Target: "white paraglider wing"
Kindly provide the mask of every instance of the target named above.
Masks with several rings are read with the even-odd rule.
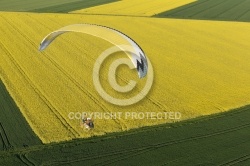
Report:
[[[143,51],[138,44],[129,37],[121,32],[111,28],[103,26],[91,24],[74,24],[62,28],[51,33],[44,38],[41,43],[40,46],[39,50],[41,51],[46,49],[50,44],[55,39],[62,34],[68,32],[78,32],[88,34],[97,37],[101,38],[117,46],[118,47],[128,55],[138,72],[139,78],[141,78],[145,77],[147,73],[148,67],[147,59]],[[127,46],[131,46],[129,50]]]

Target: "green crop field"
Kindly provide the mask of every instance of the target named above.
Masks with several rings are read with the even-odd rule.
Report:
[[[104,4],[116,1],[118,0],[69,0],[71,1],[65,0],[21,0],[23,1],[17,0],[0,0],[0,11],[19,11],[38,12],[44,12],[61,13],[65,13],[76,10]]]
[[[3,150],[5,151],[10,149],[23,147],[41,144],[41,142],[39,139],[31,129],[30,127],[22,115],[19,109],[9,94],[1,80],[0,81],[0,151]]]
[[[148,127],[131,131],[126,133],[118,133],[105,136],[82,140],[77,140],[66,142],[32,147],[24,149],[19,149],[6,153],[0,152],[0,165],[4,165],[8,164],[15,165],[100,165],[143,165],[145,166],[158,165],[179,166],[184,164],[185,166],[202,165],[249,165],[250,163],[250,112],[250,106],[246,106],[226,113],[218,114],[172,124],[168,124],[152,127]]]
[[[155,15],[155,17],[177,18],[194,19],[218,20],[233,21],[250,21],[250,0],[197,0],[197,1],[177,8]]]

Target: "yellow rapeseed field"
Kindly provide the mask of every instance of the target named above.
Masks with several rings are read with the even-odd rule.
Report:
[[[142,16],[150,16],[179,7],[196,1],[197,0],[122,0],[120,1],[106,4],[98,6],[88,8],[74,11],[71,13],[97,14],[116,15]]]
[[[15,100],[31,127],[44,143],[67,140],[114,132],[123,131],[133,128],[164,123],[173,121],[164,119],[140,120],[123,119],[113,120],[95,120],[95,127],[93,131],[87,132],[80,127],[79,120],[71,120],[67,115],[71,112],[123,112],[127,111],[134,112],[142,111],[147,112],[151,111],[160,112],[176,111],[182,114],[181,120],[224,111],[250,103],[250,24],[237,22],[202,21],[116,16],[99,16],[85,15],[13,13],[1,12],[0,17],[0,76],[11,95]],[[133,38],[144,50],[153,65],[155,74],[154,85],[146,98],[137,104],[126,107],[115,106],[104,101],[97,93],[92,82],[92,70],[96,59],[100,53],[112,45],[100,39],[82,34],[69,33],[62,36],[49,46],[47,50],[42,53],[38,51],[39,44],[45,35],[63,26],[76,23],[87,23],[98,24],[112,27],[121,31]],[[137,79],[137,73],[124,68],[119,71],[119,76],[126,80]],[[108,68],[104,66],[103,83],[108,85],[105,75]],[[143,85],[142,81],[138,88]]]

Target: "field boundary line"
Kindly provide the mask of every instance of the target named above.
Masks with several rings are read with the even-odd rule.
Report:
[[[152,131],[166,129],[166,127],[170,128],[175,127],[183,127],[187,125],[193,125],[197,123],[201,123],[205,121],[213,120],[213,119],[229,117],[235,114],[238,114],[244,112],[249,111],[250,105],[246,105],[244,106],[232,109],[231,110],[227,112],[219,113],[212,115],[204,116],[199,118],[195,118],[187,120],[181,122],[177,122],[180,124],[173,124],[174,126],[170,124],[163,124],[154,126],[146,127],[141,128],[140,130],[136,129],[132,129],[131,131],[114,133],[109,135],[104,135],[99,137],[95,137],[84,139],[76,139],[73,141],[63,141],[58,144],[38,145],[33,146],[32,148],[22,149],[15,149],[11,150],[9,154],[15,154],[23,152],[31,152],[40,151],[46,149],[55,148],[63,146],[73,146],[77,143],[79,145],[93,143],[93,141],[107,140],[116,138],[117,137],[129,136],[134,135],[139,133],[143,133]],[[0,152],[0,156],[4,156],[4,154]],[[116,153],[116,150],[112,152]],[[130,150],[132,149],[128,149],[126,150]]]
[[[39,97],[46,105],[56,116],[65,128],[67,130],[71,132],[71,135],[72,133],[74,137],[78,137],[76,136],[80,134],[76,131],[76,130],[72,128],[64,118],[56,109],[46,98],[41,92],[34,84],[26,74],[25,72],[15,59],[12,56],[10,52],[3,43],[0,43],[4,48],[6,53],[9,58],[13,63],[14,67],[15,65],[17,69],[18,69],[20,73],[26,81],[27,81],[34,91]],[[12,24],[11,24],[4,18],[3,18],[6,22],[14,28]],[[19,30],[16,30],[24,37],[26,37],[22,35]]]
[[[210,134],[201,136],[193,137],[181,140],[174,141],[171,143],[172,142],[167,143],[163,143],[154,145],[153,144],[151,149],[147,150],[148,148],[145,149],[140,152],[129,155],[126,157],[122,157],[120,160],[119,158],[115,161],[111,161],[107,163],[103,163],[103,162],[98,164],[94,164],[97,165],[102,164],[103,166],[106,165],[114,163],[118,161],[119,161],[129,158],[129,157],[139,155],[145,153],[149,151],[155,150],[163,147],[175,144],[177,144],[189,141],[197,140],[210,137],[227,133],[234,131],[235,131],[245,128],[250,127],[250,123],[249,123],[245,125],[241,125],[237,127],[231,129],[225,130],[223,130],[219,132],[215,132],[214,134]],[[250,158],[250,154],[247,159],[244,160],[246,160]],[[237,164],[236,162],[235,164]]]
[[[191,141],[207,138],[223,134],[228,133],[249,127],[250,127],[250,123],[246,123],[248,124],[245,124],[227,129],[208,134],[205,134],[187,138],[176,140],[174,140],[166,142],[144,146],[139,147],[130,149],[126,149],[119,151],[115,151],[108,153],[103,154],[105,155],[95,154],[91,154],[86,156],[86,155],[82,158],[73,160],[61,161],[52,161],[48,163],[52,164],[56,164],[54,165],[70,163],[87,160],[96,159],[101,157],[105,157],[112,156],[116,154],[123,154],[127,152],[132,152],[136,151],[135,153],[127,154],[125,155],[128,156],[123,158],[125,159],[129,157],[137,155],[142,154],[150,150],[150,151],[158,149],[164,147],[172,145],[186,142]],[[105,164],[102,162],[103,163],[98,163],[97,165],[101,164],[108,165],[106,164],[111,164],[110,162]],[[117,160],[118,161],[122,160],[118,157]],[[112,163],[114,163],[113,160]]]

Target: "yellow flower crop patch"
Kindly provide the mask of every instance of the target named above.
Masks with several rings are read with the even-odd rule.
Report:
[[[44,143],[55,142],[104,134],[114,132],[124,131],[134,128],[172,122],[172,119],[135,119],[131,118],[109,119],[95,119],[95,129],[87,131],[80,127],[80,119],[70,119],[70,113],[95,112],[103,113],[132,112],[149,112],[153,111],[156,113],[177,112],[181,114],[180,120],[221,112],[250,103],[250,32],[250,24],[237,22],[202,21],[120,16],[99,16],[71,14],[47,14],[15,13],[1,12],[0,17],[0,76],[31,127]],[[108,26],[123,32],[132,38],[141,46],[152,63],[154,71],[154,81],[153,86],[147,97],[135,105],[120,107],[113,105],[103,100],[96,91],[93,85],[92,78],[93,66],[98,56],[106,49],[113,45],[105,41],[88,35],[73,33],[64,34],[53,43],[43,52],[38,51],[39,44],[45,35],[64,26],[76,23],[87,23]],[[126,66],[121,68],[117,74],[118,83],[125,83],[132,79],[137,80],[137,73],[130,70]],[[104,65],[101,78],[106,90],[111,94],[123,98],[136,94],[137,91],[121,96],[109,88],[107,79],[108,67]],[[144,80],[138,84],[138,90],[145,84]],[[105,63],[110,64],[115,57]],[[126,57],[121,53],[117,57]],[[172,113],[168,116],[180,116]]]
[[[71,12],[72,13],[93,14],[113,15],[117,15],[138,16],[152,16],[181,6],[197,1],[195,0],[145,0],[123,0],[121,1],[115,2],[97,6],[92,7]]]

